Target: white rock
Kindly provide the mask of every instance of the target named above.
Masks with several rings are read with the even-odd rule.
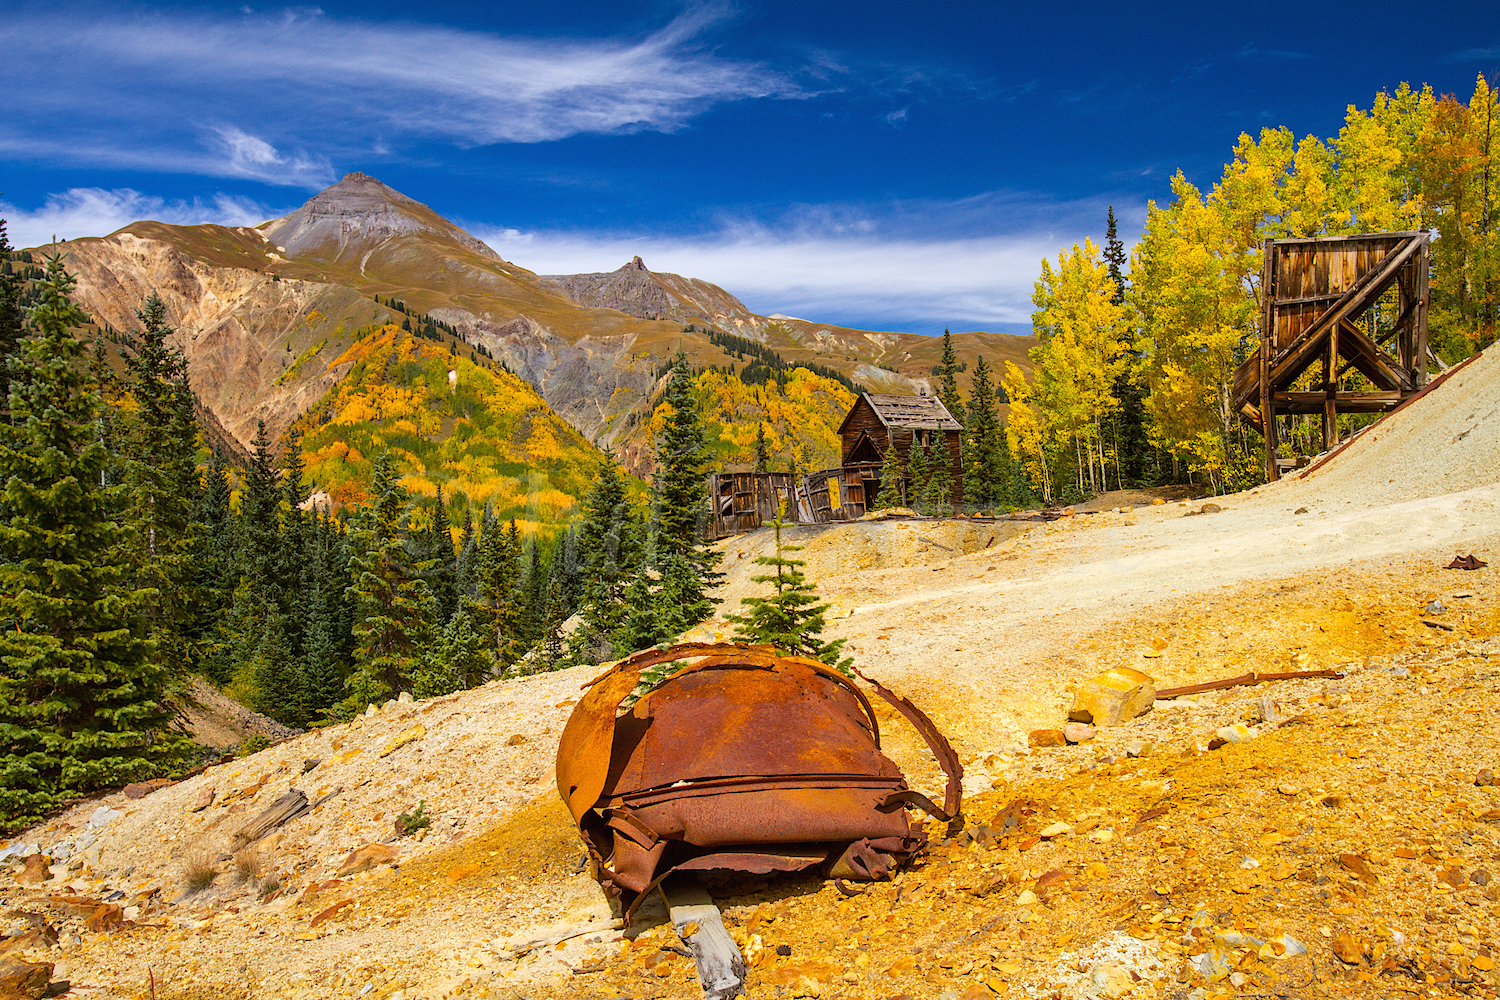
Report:
[[[88,826],[93,829],[101,829],[124,814],[120,811],[104,806],[99,806],[91,815],[88,821]]]
[[[1236,724],[1229,726],[1221,727],[1215,735],[1229,743],[1240,743],[1247,742],[1256,737],[1256,730],[1241,724]]]
[[[414,699],[411,693],[407,691],[401,691],[395,701],[399,704],[412,704]]]

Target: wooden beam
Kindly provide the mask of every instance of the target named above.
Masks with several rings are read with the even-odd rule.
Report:
[[[1341,322],[1331,325],[1329,339],[1324,368],[1324,388],[1326,396],[1323,406],[1322,435],[1324,452],[1330,451],[1337,443],[1337,407],[1335,397],[1337,390],[1336,370],[1338,358]]]
[[[672,927],[686,943],[693,957],[705,1000],[731,1000],[745,995],[746,970],[742,954],[724,926],[720,912],[707,892],[692,877],[679,874],[668,878],[660,889],[668,904]]]
[[[1261,289],[1262,301],[1261,338],[1259,348],[1259,407],[1264,445],[1267,480],[1275,482],[1281,477],[1276,461],[1277,448],[1275,414],[1269,379],[1269,368],[1274,336],[1275,258],[1273,241],[1267,238],[1262,245],[1263,255]]]
[[[1349,337],[1350,347],[1367,360],[1369,367],[1359,366],[1363,373],[1379,386],[1381,379],[1373,375],[1371,369],[1381,375],[1387,383],[1383,388],[1411,390],[1414,386],[1410,375],[1400,363],[1382,351],[1366,333],[1345,318],[1335,327]]]
[[[1428,314],[1430,267],[1430,247],[1427,240],[1423,240],[1417,268],[1416,314],[1413,325],[1414,347],[1413,355],[1418,361],[1414,367],[1415,383],[1417,388],[1423,388],[1428,382],[1425,359],[1429,350],[1428,335]]]

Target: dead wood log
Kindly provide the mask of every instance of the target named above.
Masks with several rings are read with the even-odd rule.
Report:
[[[236,850],[258,841],[274,830],[307,811],[311,808],[305,793],[292,787],[268,807],[238,831],[232,838]]]
[[[1237,686],[1247,686],[1263,682],[1315,678],[1342,679],[1345,674],[1329,669],[1281,672],[1251,672],[1241,675],[1214,681],[1205,682],[1158,690],[1155,695],[1159,701],[1182,696],[1230,688]]]

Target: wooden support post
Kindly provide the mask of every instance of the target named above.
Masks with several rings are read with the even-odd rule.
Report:
[[[1428,314],[1430,263],[1430,243],[1425,237],[1416,261],[1416,310],[1413,320],[1415,337],[1414,352],[1414,366],[1415,386],[1418,390],[1427,384],[1427,356],[1429,351],[1428,336]]]
[[[1323,411],[1323,452],[1329,452],[1336,446],[1338,437],[1337,424],[1337,368],[1340,331],[1340,324],[1334,324],[1330,332],[1324,374],[1324,387],[1326,394]]]
[[[1274,404],[1270,382],[1270,364],[1273,345],[1273,334],[1275,287],[1273,243],[1270,239],[1263,241],[1263,256],[1261,282],[1261,331],[1259,358],[1260,407],[1265,450],[1267,481],[1279,480],[1279,471],[1276,461],[1277,439]]]

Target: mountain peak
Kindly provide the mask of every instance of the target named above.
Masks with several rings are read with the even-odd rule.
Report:
[[[490,247],[437,214],[429,207],[397,191],[376,178],[359,171],[347,173],[339,181],[310,198],[301,208],[262,227],[262,231],[293,258],[310,254],[324,259],[343,259],[362,254],[393,238],[429,233],[456,242],[471,251],[496,260],[502,259]]]
[[[650,273],[649,270],[645,265],[641,257],[637,255],[633,257],[632,261],[621,267],[620,270],[636,270]]]

